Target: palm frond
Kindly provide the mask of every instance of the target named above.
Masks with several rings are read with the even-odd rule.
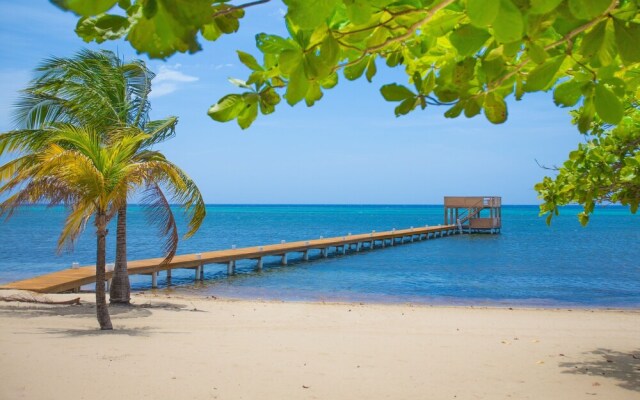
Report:
[[[149,148],[157,144],[165,141],[175,136],[175,130],[178,122],[178,118],[173,116],[165,119],[150,121],[144,126],[144,131],[151,137],[143,144],[143,148]]]
[[[57,248],[59,253],[64,249],[71,251],[77,239],[84,230],[85,230],[87,223],[96,210],[95,204],[93,202],[85,200],[80,200],[73,204],[71,211],[67,217],[62,231],[58,239]]]
[[[35,151],[43,146],[49,139],[53,132],[48,129],[21,129],[19,130],[14,130],[3,133],[0,134],[0,155],[18,152]]]
[[[165,240],[163,246],[165,257],[162,264],[169,263],[176,253],[179,240],[177,225],[169,202],[158,184],[154,182],[150,182],[143,192],[142,203],[145,207],[146,214],[149,222],[160,227],[161,235]]]

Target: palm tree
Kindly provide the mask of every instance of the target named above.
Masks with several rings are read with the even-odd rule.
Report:
[[[6,150],[15,150],[16,146],[38,147],[46,137],[45,132],[52,123],[70,123],[77,126],[90,127],[107,141],[110,135],[123,129],[137,129],[149,135],[137,148],[142,152],[174,136],[177,118],[173,117],[153,121],[149,120],[151,82],[154,76],[141,59],[125,63],[112,52],[83,50],[70,58],[49,58],[37,68],[38,75],[24,91],[17,107],[15,122],[22,128],[5,139]],[[115,266],[110,293],[110,302],[116,304],[128,304],[130,300],[130,285],[127,270],[126,226],[127,208],[126,201],[118,210]],[[166,245],[168,262],[175,253],[178,238],[174,234],[172,240],[176,245]],[[0,155],[4,153],[3,144],[0,142]]]
[[[136,188],[145,188],[145,196],[157,219],[165,223],[165,233],[170,233],[167,244],[174,249],[177,244],[177,228],[162,187],[171,192],[173,198],[184,204],[190,215],[190,229],[187,235],[195,233],[204,215],[204,203],[196,186],[185,173],[158,152],[140,149],[151,136],[139,131],[125,129],[110,133],[108,140],[100,133],[90,128],[64,124],[54,124],[40,136],[41,145],[36,149],[30,145],[26,153],[0,167],[0,195],[10,195],[0,206],[0,215],[10,216],[21,205],[45,202],[52,205],[63,204],[71,209],[58,242],[59,249],[75,240],[93,215],[97,241],[96,268],[96,292],[97,318],[102,330],[112,329],[106,301],[105,288],[105,277],[107,224],[118,210],[122,208],[132,190]]]

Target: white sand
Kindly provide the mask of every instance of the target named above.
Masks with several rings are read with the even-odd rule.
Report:
[[[92,304],[78,306],[49,306],[0,302],[0,399],[11,399],[423,399],[640,399],[640,358],[640,334],[640,311],[502,309],[384,305],[287,303],[156,297],[149,294],[134,296],[135,308],[111,308],[115,332],[99,332]],[[49,295],[49,299],[67,299],[75,295]],[[93,296],[84,294],[83,300],[91,301]]]

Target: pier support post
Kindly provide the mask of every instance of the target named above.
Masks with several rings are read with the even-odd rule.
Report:
[[[262,271],[263,265],[263,258],[261,257],[257,259],[257,265],[256,267],[258,271]]]
[[[171,285],[172,275],[172,271],[171,269],[167,269],[166,272],[167,281],[167,285],[169,286]]]
[[[151,273],[152,281],[152,288],[156,288],[158,287],[157,282],[157,272],[155,271]]]
[[[343,245],[342,248],[342,254],[345,255],[346,253],[346,245]]]
[[[228,275],[232,275],[235,274],[235,261],[231,260],[230,262],[229,260],[227,267],[228,267],[227,270]]]
[[[386,246],[386,240],[384,239],[383,238],[381,242],[382,248],[385,248]]]
[[[284,253],[281,258],[281,265],[283,265],[283,266],[287,265],[287,253]]]
[[[303,252],[303,259],[304,261],[308,261],[309,259],[309,251],[308,249]]]
[[[195,280],[202,280],[202,264],[201,264],[197,266],[195,272]]]
[[[356,245],[356,252],[359,252],[361,247],[361,243],[359,241]]]
[[[324,248],[322,249],[321,250],[321,254],[323,258],[327,258],[328,256],[328,248]]]
[[[395,244],[395,237],[392,237],[390,241],[390,246],[394,246]]]

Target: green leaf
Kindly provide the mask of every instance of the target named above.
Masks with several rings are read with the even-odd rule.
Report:
[[[208,115],[213,119],[219,122],[226,122],[234,119],[243,111],[245,104],[242,95],[232,94],[223,97],[218,103],[209,108]]]
[[[450,12],[448,13],[437,13],[441,14],[430,20],[428,24],[425,25],[422,32],[425,37],[433,37],[435,38],[446,35],[454,29],[464,17],[464,14],[459,12]],[[383,42],[386,38],[384,35],[380,38]],[[385,28],[384,32],[386,36],[387,31]],[[369,42],[367,46],[370,46]]]
[[[334,72],[328,76],[320,81],[320,85],[324,88],[326,89],[330,89],[336,86],[339,80],[338,73]]]
[[[598,24],[584,36],[579,51],[587,60],[588,58],[590,64],[596,66],[608,65],[611,64],[615,56],[615,37],[612,24],[611,25],[606,19]]]
[[[377,69],[374,56],[372,56],[369,61],[367,67],[366,71],[366,75],[365,75],[368,82],[372,82],[372,78],[376,75]]]
[[[239,28],[239,19],[244,16],[244,10],[240,9],[233,9],[227,5],[221,5],[215,10],[219,11],[223,11],[232,10],[224,14],[215,18],[214,18],[213,22],[218,28],[222,32],[226,34],[230,34],[236,32]]]
[[[106,12],[112,8],[117,2],[117,0],[52,0],[53,3],[59,7],[66,10],[70,10],[81,16],[95,16]]]
[[[380,90],[385,100],[390,101],[401,101],[406,99],[413,98],[416,96],[411,90],[404,86],[400,85],[394,83],[382,86]]]
[[[238,125],[243,129],[248,128],[255,120],[257,116],[258,112],[258,108],[259,106],[257,101],[252,101],[254,102],[246,103],[245,107],[242,111],[237,118]]]
[[[500,7],[500,2],[495,0],[485,1],[487,0],[467,0],[467,14],[474,25],[481,27],[486,27],[495,21]]]
[[[548,53],[544,49],[544,48],[534,42],[530,42],[528,46],[527,53],[531,59],[533,61],[537,64],[541,64],[545,62],[548,57]]]
[[[238,87],[247,89],[251,89],[251,87],[244,81],[240,79],[234,78],[228,78],[229,82]]]
[[[524,90],[527,92],[546,90],[556,81],[555,77],[559,70],[566,56],[562,55],[561,56],[557,56],[548,60],[543,64],[539,65],[530,72],[524,85]]]
[[[417,103],[415,98],[411,97],[413,98],[408,98],[404,100],[394,109],[395,115],[397,117],[401,115],[405,115],[412,111],[416,107]]]
[[[627,24],[614,18],[615,41],[619,52],[620,57],[625,65],[629,65],[635,63],[640,62],[640,24],[631,22]]]
[[[495,124],[500,124],[506,121],[507,117],[507,109],[506,104],[503,98],[499,95],[494,92],[489,92],[485,97],[484,105],[485,115],[487,119],[491,122]]]
[[[201,27],[211,19],[211,0],[164,0],[155,2],[156,8],[152,18],[144,17],[138,18],[129,31],[127,39],[137,51],[147,53],[152,58],[165,58],[177,52],[188,52],[193,53],[200,50],[200,46],[196,40],[196,36]]]
[[[286,74],[290,74],[294,71],[298,69],[301,65],[303,61],[303,55],[299,48],[292,50],[285,50],[280,54],[279,59],[279,70]]]
[[[638,3],[630,1],[625,3],[621,4],[611,13],[615,18],[620,20],[629,21],[635,18],[635,17],[638,12]]]
[[[347,15],[354,24],[359,25],[367,23],[371,18],[373,11],[370,1],[366,0],[343,0],[346,7]]]
[[[223,33],[214,22],[210,24],[207,24],[203,26],[202,25],[201,32],[202,36],[207,40],[212,41],[214,41],[218,39]]]
[[[314,105],[316,101],[320,100],[323,97],[323,93],[318,83],[314,81],[310,83],[309,87],[305,96],[305,102],[308,107],[310,107]]]
[[[364,57],[356,63],[345,68],[343,72],[346,79],[350,80],[354,80],[359,78],[364,73],[365,69],[368,65],[369,57]]]
[[[589,20],[594,18],[604,13],[604,12],[611,4],[611,0],[569,0],[568,4],[570,12],[578,19],[585,20]]]
[[[465,103],[464,108],[464,115],[468,118],[470,118],[480,113],[481,109],[481,107],[479,103],[474,99],[470,99]]]
[[[453,102],[459,98],[459,88],[455,86],[451,85],[437,85],[434,89],[434,93],[438,98],[442,102]]]
[[[148,19],[150,19],[154,18],[158,10],[158,0],[147,0],[142,3],[143,11],[143,16]]]
[[[279,104],[281,99],[277,92],[272,87],[268,87],[259,93],[260,99],[259,104],[262,114],[266,115],[271,113],[275,111],[275,105]]]
[[[427,95],[431,93],[434,88],[436,83],[435,78],[435,74],[431,70],[423,80],[422,83],[420,90],[420,93]]]
[[[624,110],[623,106],[619,98],[607,87],[601,83],[595,85],[595,94],[594,103],[596,111],[602,120],[607,123],[614,124],[618,124],[621,120],[623,116]]]
[[[445,112],[444,115],[447,118],[457,118],[462,112],[465,108],[463,102],[457,102],[457,103]]]
[[[545,14],[550,12],[554,10],[564,0],[530,0],[531,9],[528,11],[532,14]]]
[[[313,5],[309,4],[308,0],[284,0],[284,2],[288,7],[287,18],[296,25],[305,30],[311,30],[324,23],[333,13],[336,7],[340,4],[340,0],[314,0]]]
[[[522,38],[524,30],[524,22],[519,8],[510,0],[499,0],[500,7],[499,8],[497,17],[493,23],[493,27],[496,40],[500,43],[509,43],[517,41]],[[486,4],[495,2],[499,2],[496,0],[488,2],[483,2]]]
[[[303,67],[300,65],[291,75],[287,86],[287,90],[285,96],[288,104],[292,106],[304,99],[309,87],[309,83],[305,75]]]
[[[560,84],[555,88],[554,93],[554,101],[557,106],[566,107],[571,107],[577,104],[582,96],[582,88],[583,84],[575,81],[576,80],[570,80]]]
[[[333,36],[330,34],[325,36],[319,48],[319,52],[312,52],[304,54],[304,60],[305,70],[308,78],[313,79],[322,79],[332,73],[338,62],[340,52],[340,48],[338,43]]]
[[[450,34],[449,39],[460,55],[464,57],[472,55],[479,51],[490,37],[490,35],[486,30],[477,28],[469,24],[467,25],[463,25]]]
[[[595,114],[595,109],[592,95],[588,95],[590,96],[585,96],[584,104],[579,113],[578,118],[577,124],[578,128],[581,133],[587,133],[591,129]]]
[[[243,64],[249,68],[254,71],[259,71],[263,70],[263,68],[251,54],[243,52],[238,50],[237,53],[240,60]]]
[[[98,43],[102,43],[106,40],[115,40],[125,35],[130,25],[128,19],[117,15],[104,14],[97,17],[84,17],[79,20],[75,32],[79,36],[86,42],[95,41]]]
[[[582,226],[586,226],[588,224],[589,220],[589,215],[584,212],[582,212],[578,214],[578,217],[579,221]]]
[[[520,101],[524,95],[524,87],[522,77],[521,75],[517,75],[516,78],[515,89],[515,93],[514,93],[516,101]]]
[[[278,54],[285,50],[295,50],[299,48],[289,41],[279,36],[275,35],[269,35],[264,33],[256,34],[256,45],[260,51],[266,54]]]

